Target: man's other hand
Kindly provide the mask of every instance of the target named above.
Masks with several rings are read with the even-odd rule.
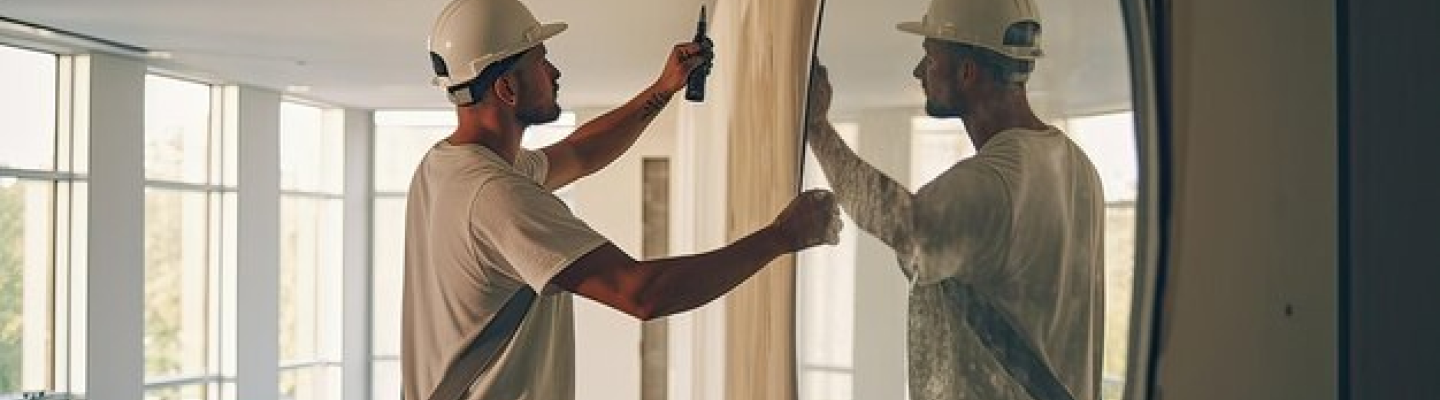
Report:
[[[788,251],[797,251],[820,244],[828,244],[833,245],[838,243],[838,234],[843,225],[839,218],[839,210],[833,193],[825,190],[812,189],[800,194],[779,214],[771,225],[787,241]]]

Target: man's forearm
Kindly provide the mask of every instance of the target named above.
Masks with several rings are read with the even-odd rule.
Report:
[[[841,139],[830,123],[826,121],[817,121],[810,124],[808,141],[836,195],[837,201],[861,229],[873,234],[897,251],[908,251],[913,217],[912,210],[913,195],[903,186],[860,158]]]
[[[643,293],[649,299],[641,303],[651,304],[655,309],[648,313],[651,317],[663,317],[687,311],[701,306],[725,294],[753,275],[770,262],[781,255],[789,252],[779,234],[771,228],[764,228],[723,248],[706,253],[672,258],[642,261],[638,267],[651,269],[655,276]]]
[[[652,86],[643,91],[625,104],[581,125],[566,141],[569,141],[582,165],[585,175],[595,172],[617,159],[635,143],[639,136],[658,115],[670,101],[675,93],[656,88]]]

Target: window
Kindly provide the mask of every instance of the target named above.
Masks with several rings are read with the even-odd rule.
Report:
[[[843,228],[839,236],[839,243],[826,251],[803,251],[797,255],[797,320],[798,337],[806,339],[797,342],[798,361],[799,398],[803,400],[846,399],[853,398],[854,356],[855,293],[857,228],[847,215],[842,214]],[[813,152],[807,146],[804,160],[802,184],[807,188],[831,188]],[[841,137],[853,150],[858,151],[858,124],[836,122],[834,126]]]
[[[1119,399],[1123,395],[1127,364],[1135,263],[1136,202],[1139,182],[1134,112],[1123,111],[1112,113],[1067,119],[1063,128],[1086,153],[1100,174],[1106,201],[1105,242],[1105,271],[1106,287],[1104,345],[1102,376],[1102,395],[1104,399]]]
[[[912,117],[911,122],[911,174],[909,187],[914,191],[947,170],[956,162],[975,154],[974,146],[966,132],[964,124],[958,119],[945,119],[926,117]]]
[[[454,111],[428,111],[398,110],[375,112],[374,172],[375,176],[373,248],[372,311],[373,399],[392,398],[400,392],[401,300],[404,264],[403,257],[407,190],[413,173],[427,150],[456,129]],[[529,127],[522,139],[522,148],[537,149],[561,140],[575,130],[575,113],[566,112],[554,123]],[[565,200],[565,189],[556,193]]]
[[[222,321],[220,309],[235,300],[233,279],[222,279],[223,271],[235,261],[235,187],[225,170],[233,165],[235,146],[225,139],[217,121],[218,94],[210,85],[150,74],[145,79],[145,309],[144,320],[146,399],[224,399],[222,386],[234,377],[223,370],[221,349],[234,347],[234,327]]]
[[[0,109],[0,176],[0,398],[24,391],[51,391],[63,388],[64,373],[56,355],[65,351],[66,345],[58,340],[56,324],[67,318],[62,311],[56,311],[55,302],[62,294],[69,263],[68,251],[73,191],[83,188],[83,180],[75,176],[70,166],[70,153],[57,128],[57,87],[60,67],[58,58],[53,55],[0,45]]]
[[[281,176],[280,355],[281,365],[280,390],[284,398],[314,400],[340,399],[341,369],[342,285],[343,129],[336,113],[313,106],[288,101],[281,104],[280,115]]]

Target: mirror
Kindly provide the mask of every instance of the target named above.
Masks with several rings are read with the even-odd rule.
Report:
[[[844,202],[847,222],[839,245],[802,252],[798,262],[796,373],[801,400],[935,398],[912,390],[970,391],[979,395],[1000,394],[1022,386],[993,371],[969,374],[961,370],[993,368],[995,354],[958,344],[941,348],[918,346],[913,354],[907,343],[966,326],[959,314],[976,314],[968,308],[927,309],[932,301],[922,299],[926,282],[912,283],[896,260],[906,259],[874,234],[858,229],[850,214],[867,210]],[[1142,185],[1140,145],[1148,145],[1137,126],[1137,109],[1150,109],[1131,96],[1151,90],[1133,91],[1132,82],[1149,82],[1132,76],[1132,50],[1147,55],[1149,50],[1133,49],[1127,35],[1143,31],[1126,27],[1127,17],[1141,20],[1115,0],[1034,0],[1039,12],[1043,52],[1025,86],[1029,103],[1040,122],[1063,132],[1088,159],[1099,176],[1103,211],[1103,293],[1095,310],[1103,310],[1103,327],[1093,333],[1103,335],[1093,353],[1100,365],[1098,387],[1087,390],[1107,400],[1124,398],[1132,327],[1132,294],[1148,274],[1136,268],[1137,250],[1148,255],[1146,242],[1136,242],[1147,212],[1150,185]],[[896,23],[922,20],[932,0],[898,0],[894,1],[830,0],[823,4],[815,56],[827,69],[834,96],[827,116],[841,142],[867,163],[912,194],[918,191],[945,192],[928,186],[960,162],[977,154],[962,119],[928,117],[925,92],[912,72],[924,55],[923,37],[896,29]],[[807,137],[803,187],[831,187],[813,149],[816,137]],[[1028,333],[1026,315],[1016,316],[1014,304],[996,300],[1000,314],[1010,317],[1031,342],[1048,333]],[[962,359],[936,374],[911,372],[912,365],[946,357]],[[966,282],[978,292],[1016,290],[983,286],[984,278]],[[1077,364],[1047,356],[1058,352],[1052,343],[1039,358],[1048,363]],[[1076,386],[1073,372],[1055,374],[1067,387]],[[986,376],[1009,383],[978,382],[965,376]],[[926,237],[928,243],[955,242],[957,237]],[[970,331],[970,347],[987,342]],[[1081,301],[1089,296],[1056,296],[1067,302]],[[887,202],[872,208],[889,210],[900,206]],[[934,321],[951,321],[949,327],[926,324]]]

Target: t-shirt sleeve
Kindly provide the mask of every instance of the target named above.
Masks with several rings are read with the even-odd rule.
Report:
[[[530,178],[543,186],[545,180],[548,176],[548,159],[545,153],[539,150],[522,149],[518,152],[513,166],[524,175]]]
[[[506,262],[496,267],[505,268],[541,294],[556,291],[549,284],[552,278],[579,258],[609,241],[575,216],[562,201],[535,183],[512,178],[492,181],[482,186],[471,207],[471,227],[481,239],[489,242]]]
[[[1011,214],[1007,189],[999,175],[985,166],[972,164],[943,174],[936,183],[918,193],[914,205],[914,249],[910,255],[916,284],[929,285],[952,277],[971,282],[979,275],[994,272],[986,269],[997,267],[1009,233]]]

